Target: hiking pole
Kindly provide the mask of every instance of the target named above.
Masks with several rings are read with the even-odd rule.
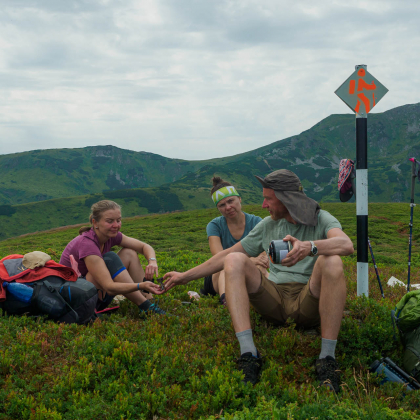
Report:
[[[410,205],[411,209],[410,213],[410,223],[409,246],[408,269],[407,292],[410,290],[410,277],[411,261],[412,239],[413,218],[414,206],[415,208],[414,200],[415,180],[417,176],[416,171],[416,163],[418,163],[414,157],[409,159],[412,163],[411,188],[411,198]]]
[[[368,239],[368,244],[371,256],[374,266],[377,278],[381,293],[382,297],[383,298],[384,298],[384,294],[378,270],[374,256],[372,247],[370,241],[369,236]]]

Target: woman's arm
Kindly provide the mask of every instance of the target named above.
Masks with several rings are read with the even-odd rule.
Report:
[[[213,256],[222,251],[223,251],[223,248],[220,237],[218,236],[210,236],[208,237],[210,250]]]
[[[264,251],[257,257],[250,257],[251,261],[253,261],[255,265],[259,265],[266,269],[270,268],[269,267],[269,260],[267,255],[265,251]]]
[[[155,273],[158,278],[158,268],[155,251],[150,245],[134,238],[128,237],[122,233],[122,240],[120,244],[121,247],[132,249],[138,253],[144,255],[148,262],[148,264],[145,270],[145,274],[147,279],[152,279]]]
[[[160,286],[151,282],[133,283],[121,283],[113,281],[109,272],[103,259],[96,255],[90,255],[84,258],[85,263],[88,270],[88,277],[91,276],[93,280],[93,283],[97,288],[106,292],[110,295],[125,294],[139,290],[144,290],[152,293],[156,293],[160,291]]]

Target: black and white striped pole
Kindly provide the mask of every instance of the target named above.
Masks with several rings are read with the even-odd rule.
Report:
[[[357,226],[357,296],[364,295],[368,296],[369,287],[368,276],[368,178],[367,155],[367,113],[356,114],[356,204]]]
[[[368,183],[367,136],[367,115],[370,111],[388,91],[388,90],[367,71],[367,65],[357,65],[354,72],[335,92],[356,114],[356,204],[357,226],[357,296],[363,295],[368,296],[369,287],[368,278]]]

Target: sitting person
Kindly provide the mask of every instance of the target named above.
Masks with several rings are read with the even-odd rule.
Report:
[[[115,295],[121,294],[138,306],[141,315],[155,313],[164,315],[165,311],[159,308],[157,304],[153,304],[140,292],[155,293],[160,290],[160,286],[148,280],[152,280],[154,275],[158,276],[158,267],[155,252],[151,246],[138,240],[124,235],[120,232],[121,224],[121,207],[113,201],[103,200],[92,205],[90,219],[91,226],[80,228],[78,236],[68,243],[61,256],[60,264],[72,267],[72,260],[76,263],[80,275],[95,285],[98,290],[98,300],[97,311],[105,309],[112,301]],[[138,257],[138,253],[144,255],[149,264],[144,271]],[[123,248],[117,253],[110,251],[116,244]]]
[[[226,298],[234,329],[240,346],[241,356],[237,364],[245,375],[244,380],[255,384],[258,380],[262,365],[262,360],[253,340],[250,318],[250,304],[268,321],[281,326],[290,318],[294,320],[297,326],[310,328],[321,324],[321,352],[315,364],[315,371],[320,384],[325,385],[336,392],[340,391],[340,377],[338,364],[335,359],[335,350],[346,299],[346,281],[340,256],[348,255],[354,252],[353,245],[349,237],[343,232],[337,219],[327,212],[320,209],[319,204],[305,195],[299,178],[290,170],[278,170],[263,178],[257,177],[263,187],[263,206],[271,214],[261,222],[243,239],[232,247],[220,252],[204,263],[184,273],[170,272],[165,275],[165,292],[178,285],[215,273],[224,269],[226,285]],[[293,248],[279,264],[270,263],[270,272],[268,280],[249,259],[268,249],[271,241],[280,239],[291,242]]]
[[[219,177],[212,177],[213,187],[211,190],[211,196],[213,201],[221,215],[209,222],[206,229],[211,253],[214,255],[224,250],[233,246],[246,236],[262,219],[257,216],[245,213],[241,209],[242,200],[235,188],[229,182],[225,181]],[[215,296],[219,294],[221,303],[226,305],[225,292],[225,274],[223,270],[219,272],[205,277],[203,287],[200,291],[202,294]],[[269,265],[268,257],[264,251],[257,257],[251,259],[264,276],[268,277],[267,269]]]

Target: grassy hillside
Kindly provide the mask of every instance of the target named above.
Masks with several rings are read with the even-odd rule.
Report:
[[[100,193],[104,190],[113,190],[146,187],[154,187],[177,180],[183,175],[190,171],[195,171],[206,163],[198,161],[186,161],[178,159],[171,159],[151,153],[130,151],[111,146],[97,146],[78,149],[67,149],[37,150],[29,152],[5,155],[0,155],[0,171],[2,175],[0,182],[0,204],[18,204],[49,199],[96,193]]]
[[[219,160],[198,169],[196,173],[189,173],[174,182],[174,186],[187,186],[202,187],[208,184],[208,180],[213,173],[222,174],[233,183],[244,188],[254,188],[260,185],[253,175],[264,175],[276,169],[285,168],[292,170],[299,176],[305,189],[305,193],[317,201],[332,202],[338,201],[337,186],[339,161],[344,158],[356,159],[355,132],[355,115],[331,115],[301,134],[282,140],[238,156],[228,162]],[[411,180],[411,164],[407,158],[414,156],[420,158],[420,104],[399,107],[380,114],[370,114],[368,120],[369,200],[373,202],[396,202],[409,201]],[[420,192],[417,188],[416,199],[420,199]]]
[[[210,180],[214,173],[222,174],[239,188],[254,191],[260,186],[252,175],[264,175],[276,169],[285,168],[293,170],[301,179],[307,194],[318,201],[338,201],[337,188],[338,166],[340,159],[347,158],[355,159],[355,115],[341,115],[332,115],[324,119],[310,129],[292,137],[238,155],[199,161],[188,161],[167,158],[150,153],[129,151],[110,146],[100,146],[77,149],[65,149],[43,150],[0,156],[0,205],[11,205],[57,198],[99,193],[123,189],[154,187],[175,182],[174,187],[193,190],[209,187]],[[420,103],[396,108],[383,113],[370,114],[368,120],[369,194],[371,202],[397,202],[408,201],[409,196],[411,167],[408,158],[414,156],[420,159]]]
[[[281,328],[273,328],[252,311],[252,325],[257,346],[264,356],[262,380],[254,387],[242,384],[235,365],[238,349],[227,310],[214,299],[206,298],[186,304],[188,290],[199,290],[201,280],[176,288],[160,298],[159,305],[178,317],[155,317],[142,322],[133,306],[124,301],[118,313],[89,327],[60,325],[38,319],[0,317],[0,419],[205,419],[334,419],[420,419],[420,395],[414,392],[406,392],[396,384],[379,385],[379,380],[368,373],[367,367],[383,354],[401,364],[401,349],[394,339],[389,317],[390,310],[404,293],[404,289],[390,289],[384,285],[386,299],[381,299],[374,271],[370,266],[370,299],[356,298],[356,255],[343,258],[348,285],[348,296],[337,351],[344,384],[340,396],[334,396],[317,387],[313,373],[313,363],[319,353],[320,331],[301,331],[290,323]],[[161,275],[170,270],[184,271],[206,260],[210,256],[204,227],[217,213],[215,209],[124,219],[122,232],[150,243],[156,249]],[[370,206],[370,232],[383,283],[392,275],[402,280],[406,278],[409,206],[405,204],[375,204]],[[77,228],[68,228],[11,239],[0,243],[0,256],[37,250],[48,252],[57,262],[66,243],[77,234]],[[338,218],[355,244],[355,205],[326,204],[322,206]],[[417,233],[413,246],[413,283],[420,283],[419,236]],[[245,211],[265,216],[265,212],[258,206],[248,206]],[[416,208],[415,221],[420,219]]]

